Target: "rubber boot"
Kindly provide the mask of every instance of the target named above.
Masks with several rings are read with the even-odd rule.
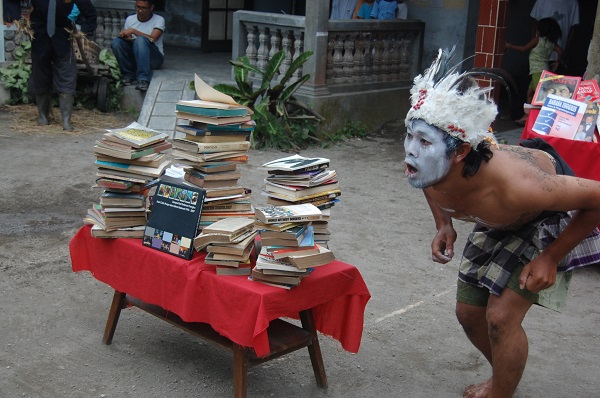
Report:
[[[73,109],[74,96],[71,94],[64,94],[60,93],[59,96],[59,106],[62,117],[63,123],[63,130],[73,130],[73,128],[70,121]]]
[[[38,114],[37,125],[48,125],[49,123],[48,119],[49,115],[50,107],[50,102],[51,98],[49,93],[40,95],[36,95],[36,102],[38,110]]]

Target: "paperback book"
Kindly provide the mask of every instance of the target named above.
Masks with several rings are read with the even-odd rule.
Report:
[[[532,130],[539,134],[552,136],[569,139],[573,139],[578,130],[578,126],[581,122],[586,108],[586,104],[582,102],[549,94],[544,103],[533,126]]]
[[[121,129],[107,130],[109,133],[105,135],[105,138],[123,144],[130,145],[135,148],[140,148],[154,144],[161,141],[165,141],[168,137],[168,135],[152,129],[150,129],[136,122],[134,122],[126,127]]]
[[[198,227],[204,200],[205,193],[203,189],[194,186],[183,181],[179,182],[169,181],[160,181],[153,199],[152,210],[144,232],[143,245],[162,251],[181,258],[191,259],[194,251],[193,242],[198,233]]]
[[[578,76],[570,76],[557,74],[543,70],[540,79],[532,100],[532,105],[544,105],[548,95],[554,95],[566,98],[572,98],[577,91],[581,78]]]
[[[256,218],[260,221],[266,224],[270,224],[288,222],[303,222],[316,220],[320,220],[322,216],[322,212],[315,206],[309,203],[304,204],[281,206],[264,206],[255,208]]]

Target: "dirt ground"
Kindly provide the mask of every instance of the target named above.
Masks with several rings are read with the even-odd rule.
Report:
[[[122,127],[134,119],[129,115],[101,115],[77,113],[74,117],[75,133],[65,134],[59,127],[39,129],[34,125],[36,111],[12,111],[5,107],[0,110],[0,307],[0,397],[230,397],[233,393],[231,356],[223,351],[189,336],[171,326],[135,309],[123,311],[112,346],[104,346],[101,339],[112,295],[112,288],[95,280],[89,273],[72,273],[67,243],[81,226],[87,208],[99,199],[99,191],[90,188],[94,181],[93,144],[105,128]],[[408,185],[403,176],[401,123],[390,123],[366,139],[350,141],[327,149],[309,149],[302,154],[331,158],[331,167],[338,172],[342,190],[341,203],[332,210],[332,240],[330,246],[338,259],[358,266],[373,296],[366,308],[363,341],[358,355],[345,352],[337,342],[323,335],[320,339],[329,385],[325,391],[316,387],[307,352],[303,349],[249,370],[249,397],[461,397],[464,386],[491,376],[488,364],[466,339],[454,316],[454,295],[458,258],[444,266],[432,263],[428,249],[435,229],[422,194]],[[566,312],[561,314],[535,307],[523,323],[530,337],[529,361],[516,397],[525,398],[600,397],[600,312],[599,305],[600,268],[592,267],[575,273]],[[257,169],[263,163],[289,154],[275,151],[250,151],[250,162],[242,167],[242,185],[252,188],[254,205],[264,204],[260,191],[265,174]],[[471,226],[456,223],[461,245]]]

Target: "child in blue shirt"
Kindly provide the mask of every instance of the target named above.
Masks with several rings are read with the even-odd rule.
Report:
[[[374,4],[373,9],[370,15],[372,19],[387,20],[396,19],[398,9],[398,5],[397,0],[376,0]]]
[[[357,14],[357,19],[371,19],[371,15],[374,3],[374,0],[366,0],[360,7]]]

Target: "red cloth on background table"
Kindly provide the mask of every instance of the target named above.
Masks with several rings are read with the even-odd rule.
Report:
[[[595,166],[600,160],[600,144],[566,139],[537,134],[532,128],[539,113],[539,109],[531,109],[527,122],[521,137],[521,140],[529,138],[542,138],[554,147],[575,173],[579,177],[600,181],[600,168]]]
[[[370,298],[370,293],[359,271],[354,266],[338,261],[317,268],[297,287],[287,290],[250,281],[244,276],[216,276],[214,265],[208,265],[203,262],[206,253],[195,252],[192,260],[186,260],[142,246],[141,239],[103,239],[91,237],[90,226],[83,226],[69,244],[73,271],[90,271],[96,279],[109,285],[115,290],[129,294],[148,303],[158,305],[180,316],[184,321],[208,323],[219,333],[240,345],[253,348],[258,356],[265,356],[270,352],[267,330],[270,321],[282,317],[297,318],[300,311],[312,308],[317,330],[338,340],[344,349],[354,353],[358,352],[363,330],[365,306]]]

